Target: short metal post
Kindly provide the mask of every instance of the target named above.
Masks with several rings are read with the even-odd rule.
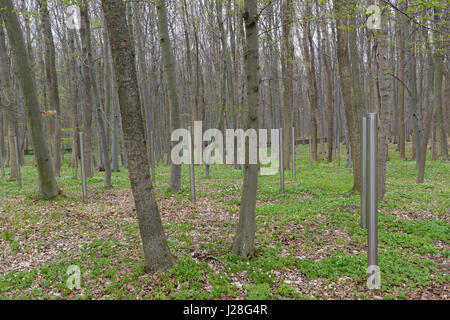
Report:
[[[295,181],[296,175],[296,167],[295,150],[295,127],[292,127],[292,175],[293,181]]]
[[[361,183],[360,206],[361,210],[360,215],[360,224],[361,228],[367,228],[367,213],[366,209],[367,197],[367,174],[366,170],[367,164],[367,118],[362,116],[361,125]]]
[[[17,180],[19,188],[22,188],[22,183],[20,166],[19,153],[17,138],[17,136],[14,136],[14,143],[15,153],[17,172]]]
[[[80,146],[81,166],[82,185],[83,199],[84,203],[87,203],[87,194],[86,179],[85,164],[84,145],[83,136],[83,132],[80,131],[79,133],[80,141]]]
[[[367,203],[366,205],[368,233],[368,266],[378,266],[378,257],[377,253],[378,247],[378,236],[377,231],[378,227],[377,222],[377,158],[377,113],[369,113],[367,117],[367,157],[368,161],[366,171],[367,169],[367,177],[368,181],[367,186]]]
[[[281,192],[284,193],[284,166],[283,148],[283,128],[280,128],[279,135],[279,148],[280,172],[280,184]]]
[[[195,205],[196,201],[195,194],[195,184],[194,165],[194,161],[192,143],[192,133],[190,125],[188,128],[188,138],[189,136],[188,143],[189,155],[190,175],[190,179],[191,199],[191,203]]]

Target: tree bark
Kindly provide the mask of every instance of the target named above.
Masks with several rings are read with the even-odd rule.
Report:
[[[245,67],[247,83],[247,97],[248,111],[246,129],[258,129],[258,109],[259,87],[259,69],[258,24],[257,0],[245,0],[244,9],[244,16],[246,36],[245,51]],[[255,249],[255,214],[258,172],[258,164],[248,164],[249,154],[249,143],[246,138],[245,148],[246,160],[244,174],[244,179],[241,200],[239,221],[236,234],[233,245],[233,253],[240,256],[249,256],[253,254]]]
[[[168,92],[170,105],[170,126],[172,131],[180,128],[181,126],[179,106],[178,96],[176,84],[175,67],[175,61],[172,52],[172,45],[169,37],[167,15],[166,0],[156,0],[158,16],[158,28],[160,39],[161,48],[164,67],[164,74]],[[181,186],[181,165],[176,165],[172,161],[170,175],[170,189],[175,190],[179,190]],[[173,148],[177,143],[176,141],[170,144]],[[170,140],[170,133],[169,138]]]
[[[350,143],[351,154],[351,158],[353,166],[353,179],[354,177],[353,190],[360,192],[361,188],[360,145],[360,120],[363,114],[363,107],[358,98],[358,92],[362,92],[359,88],[359,82],[352,77],[359,77],[359,75],[352,74],[349,53],[349,32],[357,32],[354,27],[351,31],[347,29],[345,8],[346,2],[343,0],[335,0],[336,25],[337,29],[337,52],[339,68],[339,72],[341,80],[343,98],[347,125]]]
[[[294,58],[294,51],[292,29],[292,24],[295,13],[295,9],[292,0],[282,0],[281,4],[282,28],[282,60],[281,67],[282,65],[283,89],[283,149],[284,161],[283,165],[285,169],[290,169],[292,132],[291,128],[293,124],[292,119],[293,86],[292,84],[293,70],[294,66],[293,62]]]
[[[380,30],[376,31],[376,48],[377,70],[377,86],[379,91],[378,126],[378,146],[377,169],[378,181],[377,194],[378,199],[382,199],[384,196],[386,188],[386,165],[388,154],[388,144],[389,126],[390,106],[392,99],[392,80],[389,71],[387,30],[387,26],[382,25]],[[382,24],[383,22],[384,14],[382,16]]]
[[[40,9],[40,13],[42,21],[42,27],[44,36],[45,50],[45,63],[47,87],[49,96],[50,110],[57,111],[51,118],[52,125],[53,147],[52,157],[54,164],[55,176],[60,176],[61,158],[61,113],[56,65],[56,58],[54,42],[50,22],[50,17],[46,1],[39,1]]]
[[[31,136],[38,172],[39,183],[38,190],[40,197],[45,198],[55,198],[58,194],[58,190],[54,173],[53,166],[50,160],[47,144],[44,137],[36,89],[34,79],[30,77],[31,69],[29,62],[24,39],[17,16],[11,0],[0,0],[0,6],[5,9],[0,11],[6,26],[9,42],[14,58],[17,75],[24,99],[27,116],[31,130]]]
[[[80,5],[81,19],[81,26],[80,33],[82,49],[81,55],[81,59],[83,78],[83,89],[84,97],[83,112],[84,132],[83,136],[85,159],[84,164],[87,177],[93,177],[93,170],[91,162],[92,158],[92,102],[91,83],[91,79],[89,67],[89,61],[92,60],[88,57],[91,52],[89,12],[88,11],[88,4],[87,0],[83,0],[83,5]]]
[[[119,98],[120,109],[124,134],[124,141],[128,158],[129,175],[135,204],[144,251],[146,271],[165,270],[174,263],[174,258],[170,252],[164,232],[149,172],[149,166],[145,142],[145,137],[136,72],[134,47],[130,45],[133,40],[130,34],[125,13],[125,3],[119,0],[102,0],[102,6],[107,25]]]
[[[15,96],[12,91],[9,62],[6,45],[6,35],[3,29],[2,22],[0,19],[0,90],[1,88],[0,97],[1,103],[6,112],[7,134],[8,153],[7,162],[10,168],[10,175],[9,179],[12,180],[17,179],[18,172],[15,149],[14,148],[14,137],[18,135],[18,115],[17,117],[18,110],[15,99]]]

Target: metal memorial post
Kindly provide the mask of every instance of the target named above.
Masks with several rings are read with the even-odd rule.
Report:
[[[80,146],[81,168],[82,184],[83,199],[84,203],[87,203],[87,191],[86,182],[85,161],[84,149],[83,132],[81,131],[79,132]]]
[[[378,265],[378,237],[377,230],[378,232],[377,215],[378,217],[377,208],[377,150],[377,113],[369,113],[367,116],[367,165],[366,169],[367,183],[367,197],[366,210],[367,216],[368,238],[368,265],[369,267]]]
[[[360,224],[361,228],[367,228],[367,213],[366,209],[367,197],[367,175],[366,171],[367,157],[367,118],[362,116],[361,127],[361,186],[360,205],[361,211]]]

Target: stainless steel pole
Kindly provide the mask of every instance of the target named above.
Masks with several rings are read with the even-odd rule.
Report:
[[[292,177],[294,182],[296,177],[296,172],[295,147],[295,127],[292,127]]]
[[[360,220],[360,224],[361,228],[367,228],[367,213],[366,209],[367,197],[367,168],[366,170],[367,162],[367,118],[362,116],[361,127],[361,183],[360,206],[361,210],[360,215],[361,215]]]
[[[80,147],[81,167],[82,185],[83,199],[84,203],[87,203],[87,194],[86,179],[85,164],[84,145],[83,136],[83,132],[81,131],[79,132],[80,142]]]
[[[284,177],[283,152],[283,128],[280,128],[279,135],[279,151],[280,169],[280,184],[281,192],[284,193]]]
[[[192,135],[191,126],[189,126],[188,129],[189,137],[188,141],[189,149],[189,155],[190,175],[190,179],[191,199],[191,203],[195,205],[196,200],[195,195],[195,182],[194,167],[194,163],[192,143]]]
[[[19,188],[22,188],[22,183],[20,166],[19,153],[17,138],[17,136],[14,136],[14,142],[15,154],[17,170],[17,180]]]
[[[366,170],[367,170],[367,177],[368,181],[367,188],[367,193],[368,197],[367,202],[367,210],[368,242],[368,266],[378,266],[378,257],[377,253],[378,247],[378,236],[377,231],[378,227],[377,222],[377,152],[377,113],[368,113],[367,119],[368,131],[367,129],[368,137],[367,154],[368,162]]]

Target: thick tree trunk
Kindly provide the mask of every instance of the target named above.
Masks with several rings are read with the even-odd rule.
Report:
[[[0,0],[0,7],[4,8],[0,12],[5,23],[8,35],[9,43],[11,47],[15,63],[16,71],[17,75],[24,99],[27,116],[31,130],[31,137],[38,171],[39,183],[39,193],[42,198],[55,198],[58,194],[58,190],[55,178],[53,167],[49,157],[48,147],[44,137],[36,89],[34,81],[30,76],[31,70],[23,36],[17,16],[11,0]]]
[[[61,113],[59,96],[58,81],[56,69],[56,58],[54,42],[50,22],[50,17],[46,1],[39,2],[40,8],[40,13],[42,21],[42,27],[44,36],[45,50],[45,63],[47,87],[49,96],[50,110],[54,110],[56,112],[52,117],[52,122],[53,150],[52,155],[54,164],[55,176],[60,176],[61,158]]]
[[[259,69],[258,24],[257,0],[245,0],[244,16],[246,33],[245,56],[245,65],[247,84],[247,95],[248,111],[246,128],[258,130],[258,108],[259,86]],[[255,214],[258,172],[258,164],[248,164],[249,154],[249,142],[246,140],[245,148],[246,160],[242,193],[241,198],[240,213],[237,231],[233,245],[233,252],[240,256],[249,256],[253,254],[255,249]]]
[[[145,263],[147,271],[164,270],[171,266],[174,262],[174,258],[170,252],[165,236],[149,172],[149,166],[145,142],[145,137],[136,72],[134,47],[130,45],[133,40],[130,34],[126,19],[124,2],[117,0],[102,0],[102,5],[106,21],[113,60],[118,91],[120,107],[122,118],[125,145],[128,157],[129,174],[144,249]]]
[[[345,3],[343,0],[335,0],[336,25],[337,29],[337,52],[342,89],[343,98],[344,102],[346,119],[351,149],[351,156],[353,167],[353,177],[354,179],[353,190],[360,191],[361,187],[360,148],[360,120],[363,114],[363,107],[357,92],[360,92],[359,83],[354,77],[359,77],[359,74],[352,74],[349,52],[349,32],[356,32],[355,27],[350,31],[347,30]]]

